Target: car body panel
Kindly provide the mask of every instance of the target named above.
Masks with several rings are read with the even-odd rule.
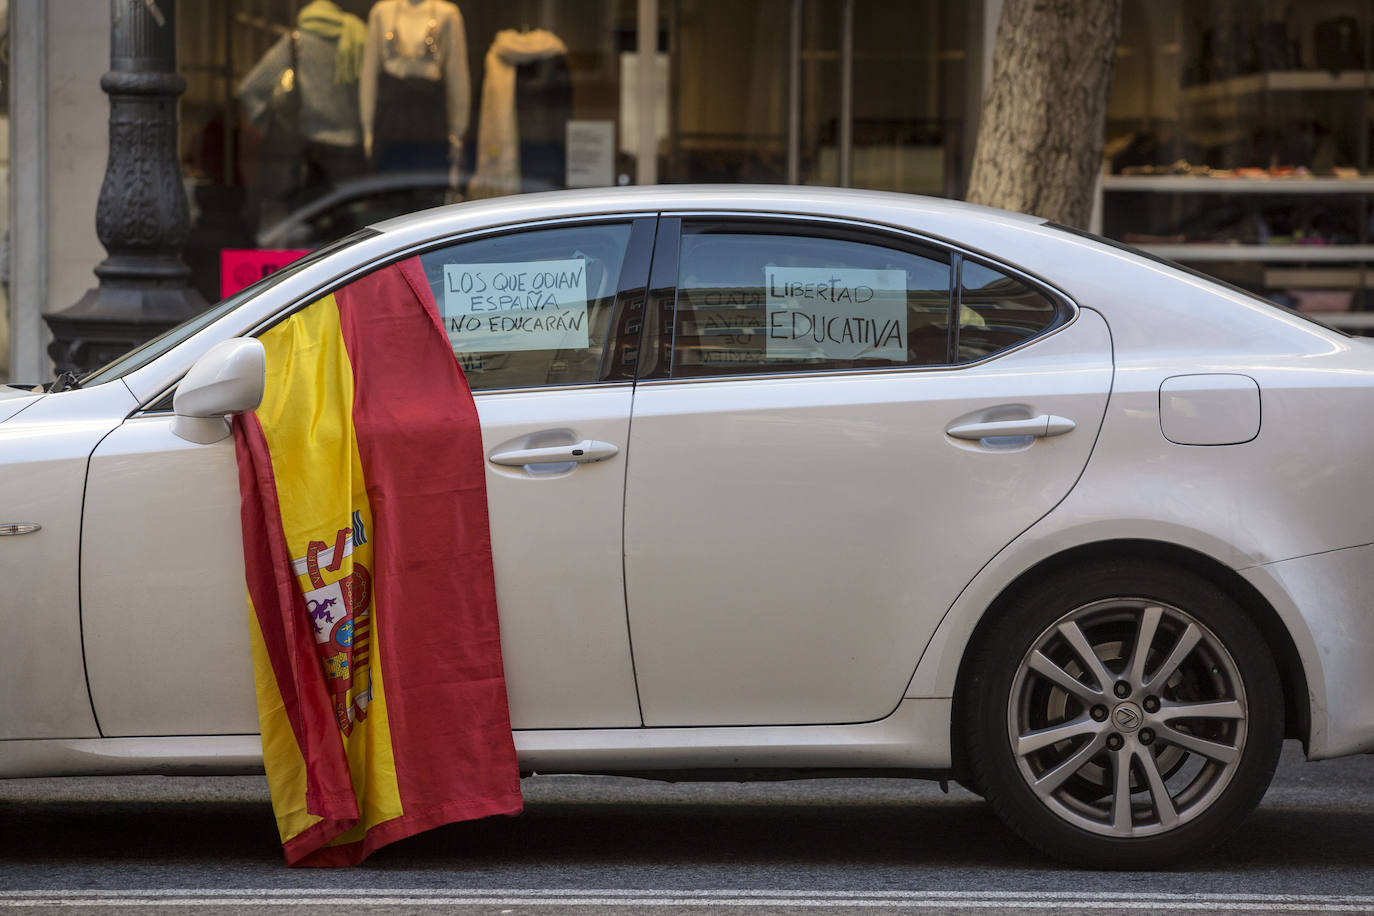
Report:
[[[557,390],[480,394],[476,397],[486,456],[511,448],[559,445],[590,439],[615,444],[623,453],[605,460],[546,473],[486,462],[486,478],[503,657],[513,728],[600,728],[641,724],[626,623],[622,557],[623,503],[632,392],[630,384]]]
[[[988,558],[1064,498],[1088,461],[1112,384],[1111,342],[1100,315],[1089,313],[1040,341],[978,366],[949,369],[640,384],[636,393],[626,505],[626,580],[632,639],[645,724],[656,726],[856,722],[882,718],[898,704],[918,654],[953,599]],[[1079,427],[1067,435],[997,444],[951,438],[944,430],[996,412],[1070,417]]]
[[[513,738],[522,772],[639,772],[719,768],[724,754],[731,769],[816,768],[854,769],[861,768],[936,772],[949,766],[948,737],[949,700],[906,700],[891,715],[878,722],[841,725],[722,728],[660,728],[516,730]],[[255,736],[224,736],[57,739],[6,742],[0,755],[0,778],[157,773],[206,775],[261,772],[262,766],[261,740]]]
[[[82,623],[92,701],[103,736],[251,734],[259,730],[249,644],[249,625],[236,456],[232,437],[209,445],[189,443],[173,434],[171,413],[129,419],[100,443],[90,460],[81,553]]]
[[[952,607],[923,654],[907,696],[953,696],[963,652],[983,612],[1021,572],[1061,552],[1087,544],[1119,540],[1148,540],[1184,547],[1248,577],[1254,567],[1374,542],[1374,518],[1353,495],[1366,490],[1367,458],[1374,453],[1374,427],[1347,419],[1362,415],[1374,396],[1374,347],[1136,256],[1077,240],[1071,245],[1073,271],[1061,264],[1062,251],[1031,266],[1056,273],[1066,290],[1085,306],[1100,303],[1113,335],[1117,370],[1098,449],[1074,492],[1055,510],[990,562]],[[1182,446],[1166,440],[1159,422],[1159,388],[1167,378],[1200,372],[1245,375],[1259,386],[1262,418],[1259,434],[1247,443],[1213,446]],[[1303,610],[1275,583],[1262,591],[1283,620],[1302,662],[1310,696],[1309,754],[1325,757],[1331,748],[1374,750],[1374,741],[1356,725],[1329,720],[1329,694],[1366,681],[1366,673],[1317,642]],[[1371,617],[1367,606],[1350,606],[1343,611],[1362,629]]]
[[[1374,656],[1374,585],[1374,544],[1296,558],[1243,570],[1241,574],[1273,605],[1291,630],[1304,634],[1310,658],[1303,658],[1308,673],[1314,726],[1307,753],[1311,759],[1374,751],[1374,666],[1369,663]],[[1314,681],[1314,671],[1323,675]]]
[[[31,406],[42,398],[45,394],[32,392],[12,386],[0,385],[0,422],[7,420]]]
[[[102,734],[109,737],[254,733],[258,725],[249,649],[237,472],[232,438],[209,445],[190,444],[170,433],[170,413],[130,419],[103,441],[91,460],[82,553],[83,633],[87,646],[91,692]],[[487,493],[512,723],[518,728],[639,726],[640,722],[625,619],[620,546],[624,459],[581,465],[561,475],[533,476],[518,468],[487,467]],[[477,396],[487,451],[518,437],[553,431],[625,444],[628,430],[631,388],[621,387]],[[150,555],[159,559],[155,571],[147,566]]]
[[[136,405],[127,388],[117,383],[46,396],[0,426],[0,523],[23,522],[42,525],[35,533],[0,538],[0,579],[7,597],[0,604],[0,668],[12,689],[23,691],[13,701],[0,704],[0,739],[97,736],[83,664],[77,570],[82,503],[88,457],[99,441]]]

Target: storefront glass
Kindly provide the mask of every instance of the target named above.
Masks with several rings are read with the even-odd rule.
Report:
[[[206,0],[178,6],[179,65],[189,84],[181,105],[181,154],[192,205],[193,234],[185,255],[202,296],[215,300],[312,248],[380,219],[452,201],[559,188],[633,183],[640,178],[639,155],[651,155],[658,180],[676,182],[757,182],[837,185],[960,196],[964,143],[966,5],[958,0],[659,0],[653,68],[640,67],[638,0]],[[638,129],[643,117],[655,122],[651,135]],[[640,85],[647,68],[654,74],[652,87]]]
[[[1370,308],[1374,179],[1371,175],[1371,94],[1374,90],[1370,48],[1374,3],[1369,0],[1309,0],[1300,4],[1271,0],[1255,3],[1232,0],[1126,0],[1106,137],[1107,174],[1103,178],[1102,230],[1111,237],[1149,249],[1346,328],[1366,327],[1360,312]]]
[[[853,27],[853,126],[851,186],[962,198],[961,159],[973,150],[964,143],[966,4],[923,0],[886,0],[856,6]]]
[[[859,187],[958,197],[964,111],[966,3],[934,0],[664,0],[664,16],[670,44],[671,115],[663,180],[770,182]]]
[[[181,106],[181,151],[192,203],[193,236],[185,254],[198,289],[211,302],[298,254],[380,219],[456,200],[573,186],[612,184],[633,167],[633,159],[617,153],[615,133],[621,104],[621,51],[635,46],[635,0],[462,0],[457,4],[444,0],[208,0],[178,8],[180,67],[189,84]],[[266,249],[269,254],[224,257],[222,252]]]

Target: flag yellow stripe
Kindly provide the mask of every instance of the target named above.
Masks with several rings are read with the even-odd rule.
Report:
[[[306,773],[304,759],[295,739],[292,727],[278,689],[257,618],[250,599],[250,637],[265,768],[268,775],[275,817],[283,843],[322,820],[306,811]]]
[[[293,560],[308,557],[311,542],[322,542],[335,549],[338,535],[360,524],[361,538],[350,538],[351,553],[345,555],[336,570],[320,572],[326,583],[348,581],[359,565],[373,572],[372,520],[351,413],[355,381],[342,335],[337,304],[330,294],[260,336],[267,353],[267,380],[263,401],[257,412],[271,458],[287,548]],[[371,694],[360,719],[343,739],[361,817],[359,827],[331,841],[331,846],[356,841],[372,826],[402,815],[388,721],[380,661],[379,612],[373,595],[369,625],[359,631],[368,633],[367,668],[351,672],[349,699],[357,703],[369,687]],[[283,710],[269,733],[267,717],[277,717],[272,704],[263,705],[264,755],[284,842],[319,820],[304,813],[305,767]],[[315,587],[308,572],[298,576],[304,593]],[[255,664],[261,638],[256,635]]]

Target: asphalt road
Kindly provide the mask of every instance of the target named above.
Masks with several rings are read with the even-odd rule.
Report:
[[[761,784],[666,784],[592,777],[537,777],[525,781],[526,811],[522,816],[448,826],[379,850],[359,869],[302,870],[283,867],[264,781],[259,777],[0,780],[0,909],[126,913],[242,912],[299,908],[507,914],[626,913],[835,913],[862,909],[923,912],[1058,911],[1374,912],[1374,756],[1307,764],[1291,742],[1265,802],[1229,842],[1197,860],[1161,873],[1078,872],[1044,860],[1020,844],[978,799],[952,786],[947,796],[933,783],[892,780],[825,780]]]

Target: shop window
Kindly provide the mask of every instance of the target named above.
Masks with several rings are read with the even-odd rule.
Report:
[[[627,167],[617,156],[615,129],[621,110],[619,51],[625,35],[634,36],[637,12],[634,0],[608,0],[594,5],[522,0],[342,0],[330,4],[294,0],[206,0],[181,6],[177,20],[180,67],[189,84],[180,106],[182,164],[191,197],[193,229],[185,254],[196,286],[210,302],[221,297],[220,256],[225,249],[301,250],[315,247],[378,220],[455,201],[564,187],[614,184]]]
[[[1374,210],[1369,207],[1374,186],[1371,37],[1374,33],[1374,4],[1366,0],[1314,0],[1241,4],[1219,0],[1125,0],[1105,135],[1100,231],[1104,235],[1200,271],[1337,326],[1369,330],[1365,316],[1349,314],[1374,307]]]
[[[843,3],[823,0],[661,0],[671,49],[668,91],[671,125],[665,138],[665,179],[677,182],[788,182],[958,196],[962,185],[963,135],[968,4],[954,0],[856,0],[851,21],[846,26]]]
[[[961,280],[957,348],[958,362],[966,362],[981,359],[1029,340],[1051,327],[1060,318],[1061,310],[1050,298],[1023,281],[987,266],[965,259],[961,265]]]
[[[942,253],[929,249],[910,250],[874,244],[853,237],[721,224],[683,227],[671,373],[673,377],[939,365],[948,361],[950,265]]]

